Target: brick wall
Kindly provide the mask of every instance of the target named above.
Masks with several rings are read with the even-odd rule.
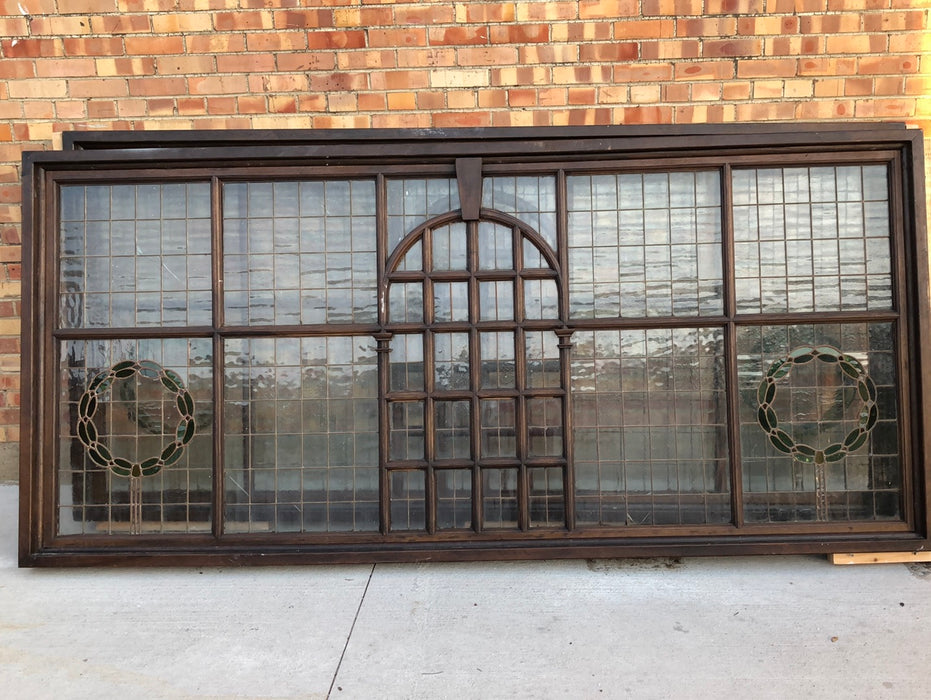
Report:
[[[517,0],[512,2],[357,0],[0,0],[0,478],[15,476],[15,444],[18,439],[20,292],[20,155],[23,150],[61,148],[61,131],[80,129],[366,128],[858,120],[894,120],[931,128],[931,0]]]

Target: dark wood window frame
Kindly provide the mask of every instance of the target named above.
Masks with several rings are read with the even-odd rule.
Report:
[[[20,563],[24,566],[60,565],[345,562],[921,550],[931,544],[928,393],[931,374],[927,252],[922,133],[897,124],[772,125],[429,130],[71,133],[65,135],[63,152],[26,152],[23,161],[23,374],[20,529]],[[741,446],[739,332],[756,327],[826,324],[888,324],[894,345],[895,405],[900,484],[895,518],[774,522],[748,520]],[[369,338],[379,364],[378,526],[363,532],[274,531],[263,533],[224,529],[224,343],[230,339],[336,337]],[[582,524],[576,511],[570,366],[574,333],[698,329],[719,329],[726,414],[727,522],[674,523],[634,527]],[[59,442],[60,343],[117,340],[199,339],[211,347],[213,417],[208,448],[213,460],[209,527],[185,533],[65,532],[59,526]],[[888,178],[891,283],[889,309],[741,312],[736,288],[733,172],[742,168],[829,167],[844,165],[884,165]],[[362,180],[376,183],[379,309],[371,321],[325,324],[313,323],[229,325],[224,320],[223,183],[325,179]],[[720,172],[722,290],[720,311],[686,316],[572,317],[568,301],[567,176],[701,171]],[[60,190],[63,186],[146,182],[204,183],[209,186],[211,321],[186,325],[64,327],[59,322]],[[468,268],[435,276],[440,281],[556,279],[558,290],[558,318],[481,324],[477,292],[470,292],[471,321],[440,328],[428,310],[424,323],[392,323],[385,296],[392,281],[433,281],[429,272],[392,271],[399,255],[388,259],[385,181],[394,178],[445,178],[459,183],[459,209],[423,222],[422,230],[459,220],[472,230],[483,220],[514,226],[513,255],[519,259],[521,235],[544,248],[545,242],[515,215],[483,208],[482,178],[545,175],[556,179],[558,250],[542,256],[548,269],[478,270],[472,243]],[[514,326],[519,334],[540,329],[558,335],[560,386],[533,392],[518,379],[514,390],[485,392],[472,365],[467,388],[443,394],[430,388],[392,393],[388,370],[390,342],[399,333],[457,331],[468,336],[474,364],[482,328],[505,331]],[[433,402],[438,399],[471,402],[471,459],[441,461],[428,447],[425,459],[391,463],[387,412],[392,399]],[[481,463],[479,401],[490,398],[519,399],[516,457]],[[531,459],[528,455],[525,404],[529,397],[553,397],[561,401],[561,454]],[[483,528],[481,494],[484,467],[517,469],[516,526]],[[437,527],[436,473],[451,468],[469,470],[473,500],[469,527]],[[424,527],[398,530],[391,526],[391,474],[409,470],[425,475]],[[533,527],[527,474],[531,466],[561,470],[556,526]],[[802,348],[798,364],[816,357],[844,364],[863,396],[873,391],[852,356],[827,357],[823,346]],[[155,365],[132,366],[114,365],[115,377],[147,372],[175,392],[183,411],[186,388]],[[179,442],[192,440],[194,416],[179,423]],[[82,398],[81,416],[94,413],[93,388]],[[167,449],[158,465],[141,468],[155,469],[178,458]],[[432,440],[433,418],[426,416],[425,440]],[[528,371],[518,356],[517,377]]]

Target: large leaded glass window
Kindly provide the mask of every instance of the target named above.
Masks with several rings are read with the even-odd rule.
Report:
[[[740,148],[725,130],[649,139],[614,130],[534,132],[532,143],[501,132],[366,139],[314,136],[266,154],[237,134],[191,153],[171,142],[141,151],[116,139],[77,152],[27,156],[27,192],[36,192],[26,263],[30,313],[24,325],[25,378],[32,391],[24,404],[23,562],[90,561],[150,553],[153,561],[200,561],[231,556],[330,561],[716,551],[797,551],[913,548],[927,536],[924,385],[927,277],[915,134],[886,126],[811,135],[759,130]]]

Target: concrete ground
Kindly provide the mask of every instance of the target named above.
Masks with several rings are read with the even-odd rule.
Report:
[[[0,484],[0,696],[19,700],[33,698],[448,698],[926,698],[931,656],[931,569],[926,564],[832,567],[822,556],[578,561],[265,568],[17,570],[16,565],[17,487]]]

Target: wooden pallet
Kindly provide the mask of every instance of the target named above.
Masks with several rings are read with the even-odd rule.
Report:
[[[917,551],[913,552],[890,552],[868,553],[835,553],[829,555],[829,561],[835,565],[849,565],[872,564],[929,562],[931,562],[931,551]]]

